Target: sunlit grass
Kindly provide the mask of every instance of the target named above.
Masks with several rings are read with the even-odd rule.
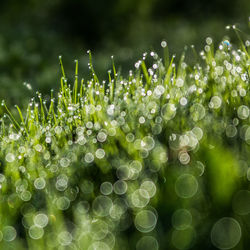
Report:
[[[163,58],[153,51],[143,54],[141,59],[136,62],[133,68],[126,77],[118,73],[112,56],[113,69],[108,72],[108,81],[101,81],[94,70],[91,54],[88,50],[90,78],[78,79],[78,60],[75,61],[75,74],[73,82],[69,82],[63,66],[62,58],[58,57],[62,73],[59,93],[51,92],[51,97],[48,101],[39,93],[32,99],[25,111],[16,106],[16,112],[12,113],[2,101],[6,113],[1,119],[0,142],[1,189],[0,194],[0,249],[86,249],[90,250],[129,249],[210,249],[214,246],[220,249],[245,249],[249,244],[250,194],[249,188],[250,174],[249,166],[250,158],[250,115],[249,76],[250,72],[249,41],[240,40],[239,45],[231,44],[229,40],[224,40],[218,45],[214,44],[212,38],[208,37],[203,51],[199,53],[192,49],[197,57],[197,64],[191,65],[186,64],[185,51],[179,61],[175,62],[175,56],[169,57],[168,46],[164,40],[161,44],[163,51]]]

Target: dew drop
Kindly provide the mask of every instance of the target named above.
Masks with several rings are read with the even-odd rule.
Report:
[[[235,247],[239,242],[241,238],[241,228],[238,222],[234,218],[228,217],[224,217],[217,221],[213,226],[211,233],[211,240],[214,246],[215,246],[220,249],[230,249]]]

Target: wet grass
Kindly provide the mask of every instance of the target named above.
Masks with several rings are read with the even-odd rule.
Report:
[[[75,61],[75,73],[74,80],[70,82],[67,78],[61,56],[59,58],[62,74],[59,93],[51,92],[51,98],[47,101],[39,92],[30,102],[25,112],[16,105],[16,112],[11,112],[2,101],[5,114],[1,119],[0,142],[0,184],[0,249],[86,249],[90,250],[129,249],[211,249],[215,247],[221,249],[246,249],[249,245],[250,193],[249,189],[250,173],[250,115],[249,76],[250,72],[249,41],[239,40],[239,45],[231,44],[229,40],[224,40],[218,45],[214,45],[212,38],[208,37],[203,51],[199,53],[192,47],[197,62],[193,65],[187,65],[184,51],[179,61],[169,55],[167,43],[162,41],[163,59],[154,50],[144,54],[127,76],[118,73],[112,56],[113,69],[108,72],[108,81],[101,81],[94,70],[90,51],[88,50],[90,77],[83,79],[78,78],[78,60]],[[233,27],[238,36],[238,29]]]

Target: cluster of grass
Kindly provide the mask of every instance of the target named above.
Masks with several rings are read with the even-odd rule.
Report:
[[[34,91],[39,90],[45,99],[50,91],[52,83],[56,83],[60,75],[57,59],[58,54],[63,54],[63,61],[69,75],[73,75],[71,70],[72,58],[78,58],[82,76],[88,74],[86,65],[88,61],[88,56],[82,52],[82,48],[89,48],[95,51],[95,68],[100,78],[106,78],[106,72],[110,65],[109,55],[116,55],[116,64],[122,67],[122,71],[128,71],[135,58],[139,58],[142,53],[150,48],[158,49],[160,40],[166,37],[171,51],[178,56],[182,53],[183,41],[187,44],[195,44],[197,49],[201,49],[200,42],[208,35],[212,36],[215,43],[219,42],[225,25],[232,22],[245,22],[250,11],[248,1],[244,0],[226,2],[220,5],[216,4],[217,0],[212,0],[208,3],[193,0],[188,4],[197,7],[188,9],[185,5],[162,0],[155,0],[137,1],[111,0],[107,2],[100,0],[76,0],[72,2],[65,0],[52,2],[48,0],[40,1],[28,0],[24,3],[17,0],[1,0],[0,5],[0,94],[0,99],[7,97],[6,103],[11,107],[18,103],[23,109],[34,94],[23,86],[23,80],[31,84]],[[0,105],[0,116],[4,111]],[[235,4],[241,8],[234,8]],[[11,85],[11,92],[8,90]],[[56,91],[59,89],[53,86]]]
[[[154,52],[145,53],[126,78],[117,72],[114,63],[107,82],[99,80],[94,70],[90,51],[89,67],[91,75],[90,80],[78,79],[78,61],[76,61],[75,78],[72,85],[68,81],[60,58],[62,73],[60,93],[51,92],[51,99],[46,101],[40,93],[31,100],[25,113],[16,105],[17,115],[10,112],[7,106],[1,102],[7,113],[1,118],[0,137],[0,249],[82,249],[91,250],[130,249],[146,250],[169,249],[247,249],[250,243],[249,237],[250,229],[250,172],[249,168],[250,156],[250,115],[249,76],[250,72],[249,41],[241,41],[239,46],[233,45],[227,40],[222,41],[216,49],[212,39],[208,37],[203,51],[198,55],[192,47],[196,57],[196,64],[190,67],[185,61],[185,51],[177,65],[174,56],[170,57],[166,41],[161,42],[164,52],[163,60]]]

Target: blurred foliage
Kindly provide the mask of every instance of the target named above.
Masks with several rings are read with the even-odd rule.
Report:
[[[92,75],[82,80],[76,59],[73,77],[68,78],[60,56],[60,63],[62,75],[58,84],[60,88],[59,92],[51,91],[51,98],[47,97],[38,92],[27,106],[27,110],[14,106],[15,112],[10,112],[5,102],[1,102],[6,114],[0,118],[0,249],[77,250],[162,250],[169,249],[178,250],[223,249],[246,250],[250,244],[250,108],[250,78],[250,41],[248,40],[236,45],[224,39],[217,50],[212,38],[208,37],[205,45],[193,64],[187,63],[186,50],[179,60],[170,55],[166,41],[161,42],[164,58],[151,50],[135,63],[129,74],[120,74],[113,63],[108,80],[104,83],[95,72],[92,62],[92,55],[89,51],[89,69]],[[239,30],[232,25],[232,30],[238,34]]]
[[[229,39],[225,34],[226,24],[246,23],[250,10],[249,0],[230,1],[220,0],[203,1],[133,0],[71,0],[43,0],[0,0],[0,99],[6,99],[6,104],[18,104],[23,109],[10,105],[10,109],[15,111],[11,114],[4,102],[0,109],[1,124],[0,135],[0,221],[0,249],[7,249],[130,249],[174,249],[230,249],[245,250],[249,245],[250,192],[249,187],[250,176],[249,161],[250,133],[249,118],[249,41],[247,54],[242,47],[232,47],[230,42],[218,43],[222,38]],[[67,81],[61,77],[58,55],[63,56],[67,76],[72,75]],[[167,48],[181,59],[179,64],[168,64]],[[121,66],[111,80],[109,69],[114,69],[110,57],[114,53],[116,65]],[[79,76],[74,78],[72,63],[75,58],[79,58]],[[94,52],[93,63],[99,78],[94,74],[87,53],[88,48]],[[150,49],[145,65],[142,61],[134,62]],[[168,46],[163,53],[159,45],[164,38],[168,42]],[[186,50],[186,57],[184,61],[183,46],[192,44],[196,45]],[[82,92],[77,92],[76,81],[82,87]],[[235,41],[235,35],[230,32],[231,42]],[[38,89],[37,97],[29,101]],[[84,85],[77,81],[84,77]],[[102,86],[104,78],[109,85]],[[137,69],[128,75],[128,70]],[[159,51],[165,58],[158,57]],[[143,91],[145,86],[150,92]]]

